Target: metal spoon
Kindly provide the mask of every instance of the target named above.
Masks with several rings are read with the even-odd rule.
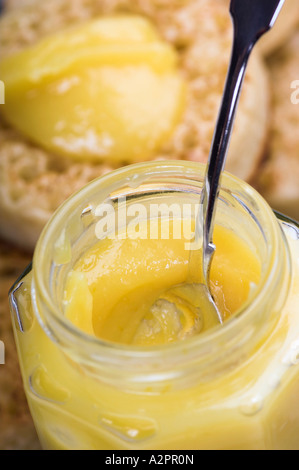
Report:
[[[191,251],[190,257],[189,280],[195,281],[199,278],[205,287],[206,293],[213,307],[220,323],[224,322],[222,316],[217,307],[211,294],[209,286],[209,279],[211,264],[216,247],[213,243],[213,235],[215,212],[220,186],[220,178],[223,171],[240,94],[248,62],[252,49],[260,37],[272,28],[283,5],[284,0],[231,0],[230,11],[233,20],[234,30],[234,38],[230,65],[222,102],[211,149],[201,197],[201,208],[196,225],[195,242],[201,246],[202,260],[198,263],[198,251]]]
[[[213,140],[202,191],[200,210],[196,221],[195,240],[195,249],[190,251],[189,270],[188,280],[185,284],[173,287],[162,294],[152,307],[151,311],[155,318],[161,323],[161,316],[169,318],[169,314],[175,314],[180,317],[187,315],[190,320],[190,315],[194,318],[194,322],[189,323],[181,332],[182,336],[193,334],[196,330],[206,329],[215,324],[223,323],[223,318],[212,296],[209,285],[210,268],[216,247],[213,243],[213,235],[215,211],[220,188],[220,178],[224,167],[235,115],[248,61],[251,52],[258,39],[273,26],[283,5],[284,0],[231,0],[230,9],[234,27],[234,36],[231,60],[222,102]],[[201,319],[204,313],[204,329]]]

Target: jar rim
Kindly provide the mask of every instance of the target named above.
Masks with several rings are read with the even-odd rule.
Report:
[[[47,283],[48,279],[41,274],[41,269],[37,266],[42,266],[44,253],[47,247],[55,233],[55,227],[61,219],[65,218],[82,200],[97,191],[102,190],[124,181],[132,174],[144,175],[145,179],[157,174],[167,177],[178,173],[183,177],[197,177],[204,172],[205,165],[195,162],[173,161],[139,163],[118,169],[91,182],[64,202],[51,218],[42,233],[36,247],[33,260],[32,300],[35,311],[42,326],[53,339],[69,347],[72,342],[76,344],[85,355],[115,365],[126,359],[134,362],[148,359],[152,360],[162,357],[172,359],[175,351],[188,350],[187,356],[198,354],[199,349],[205,355],[210,349],[211,343],[225,336],[228,340],[236,335],[236,330],[247,324],[250,313],[260,301],[266,284],[271,282],[270,277],[263,279],[263,285],[258,288],[249,305],[245,304],[232,319],[227,321],[222,328],[216,328],[200,335],[192,337],[180,342],[147,347],[143,346],[129,346],[105,341],[87,334],[80,330],[64,317],[53,300]],[[274,253],[279,252],[280,248],[279,244],[282,233],[274,213],[268,204],[256,190],[238,178],[224,171],[222,186],[237,188],[247,194],[263,212],[271,234],[271,249]],[[275,262],[274,255],[269,261],[269,265],[265,271],[267,275],[272,272]],[[41,302],[46,308],[41,312],[39,306]],[[290,255],[287,259],[290,263]]]

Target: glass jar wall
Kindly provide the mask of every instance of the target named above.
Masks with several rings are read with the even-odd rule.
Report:
[[[43,447],[50,449],[299,449],[299,410],[296,405],[299,391],[299,258],[298,227],[293,221],[276,217],[266,203],[251,187],[228,174],[224,175],[215,223],[234,232],[254,251],[262,266],[261,279],[245,304],[223,326],[172,344],[151,347],[127,346],[108,342],[80,331],[64,316],[64,301],[66,278],[76,264],[104,233],[104,225],[99,225],[99,207],[108,204],[118,216],[125,205],[142,204],[149,218],[151,204],[196,207],[200,198],[204,167],[198,164],[179,162],[161,162],[136,165],[119,170],[93,182],[70,199],[59,209],[45,229],[37,245],[32,266],[11,290],[10,299],[14,327],[25,389],[32,415]],[[130,220],[117,217],[114,229],[119,232]]]

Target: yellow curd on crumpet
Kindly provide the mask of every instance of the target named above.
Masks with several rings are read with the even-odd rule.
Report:
[[[75,195],[60,208],[44,231],[37,246],[32,269],[13,287],[10,297],[14,328],[25,388],[32,415],[43,447],[53,449],[299,449],[299,421],[298,401],[299,385],[299,321],[298,317],[299,287],[299,230],[295,222],[276,217],[263,199],[249,186],[228,174],[224,174],[216,219],[215,243],[217,247],[211,274],[211,290],[225,318],[224,324],[207,329],[192,329],[194,319],[187,308],[179,317],[152,315],[151,305],[162,291],[187,279],[189,253],[183,239],[162,239],[168,218],[139,222],[145,233],[149,222],[159,226],[159,235],[155,240],[130,237],[130,229],[117,228],[118,237],[98,237],[96,207],[107,201],[119,212],[125,194],[128,207],[136,203],[144,205],[198,202],[205,167],[197,164],[168,162],[132,166],[112,173],[92,183]],[[183,220],[172,220],[170,235]]]
[[[135,15],[126,14],[114,16],[102,17],[48,36],[32,46],[0,61],[0,75],[6,89],[6,102],[1,111],[7,122],[43,147],[58,154],[79,160],[105,161],[113,164],[126,163],[149,159],[168,140],[182,116],[185,106],[185,84],[178,71],[178,56],[174,48],[160,37],[158,32],[148,19]]]

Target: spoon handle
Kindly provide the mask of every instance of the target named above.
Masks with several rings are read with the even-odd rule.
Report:
[[[205,177],[205,182],[202,193],[201,200],[200,222],[204,222],[196,225],[203,227],[202,241],[203,245],[203,267],[205,279],[209,278],[210,266],[215,249],[213,242],[213,235],[215,208],[219,193],[219,187],[220,177],[224,167],[232,129],[235,115],[250,53],[258,39],[273,26],[285,0],[231,0],[230,10],[234,27],[234,36],[231,60],[219,115],[214,135]]]

